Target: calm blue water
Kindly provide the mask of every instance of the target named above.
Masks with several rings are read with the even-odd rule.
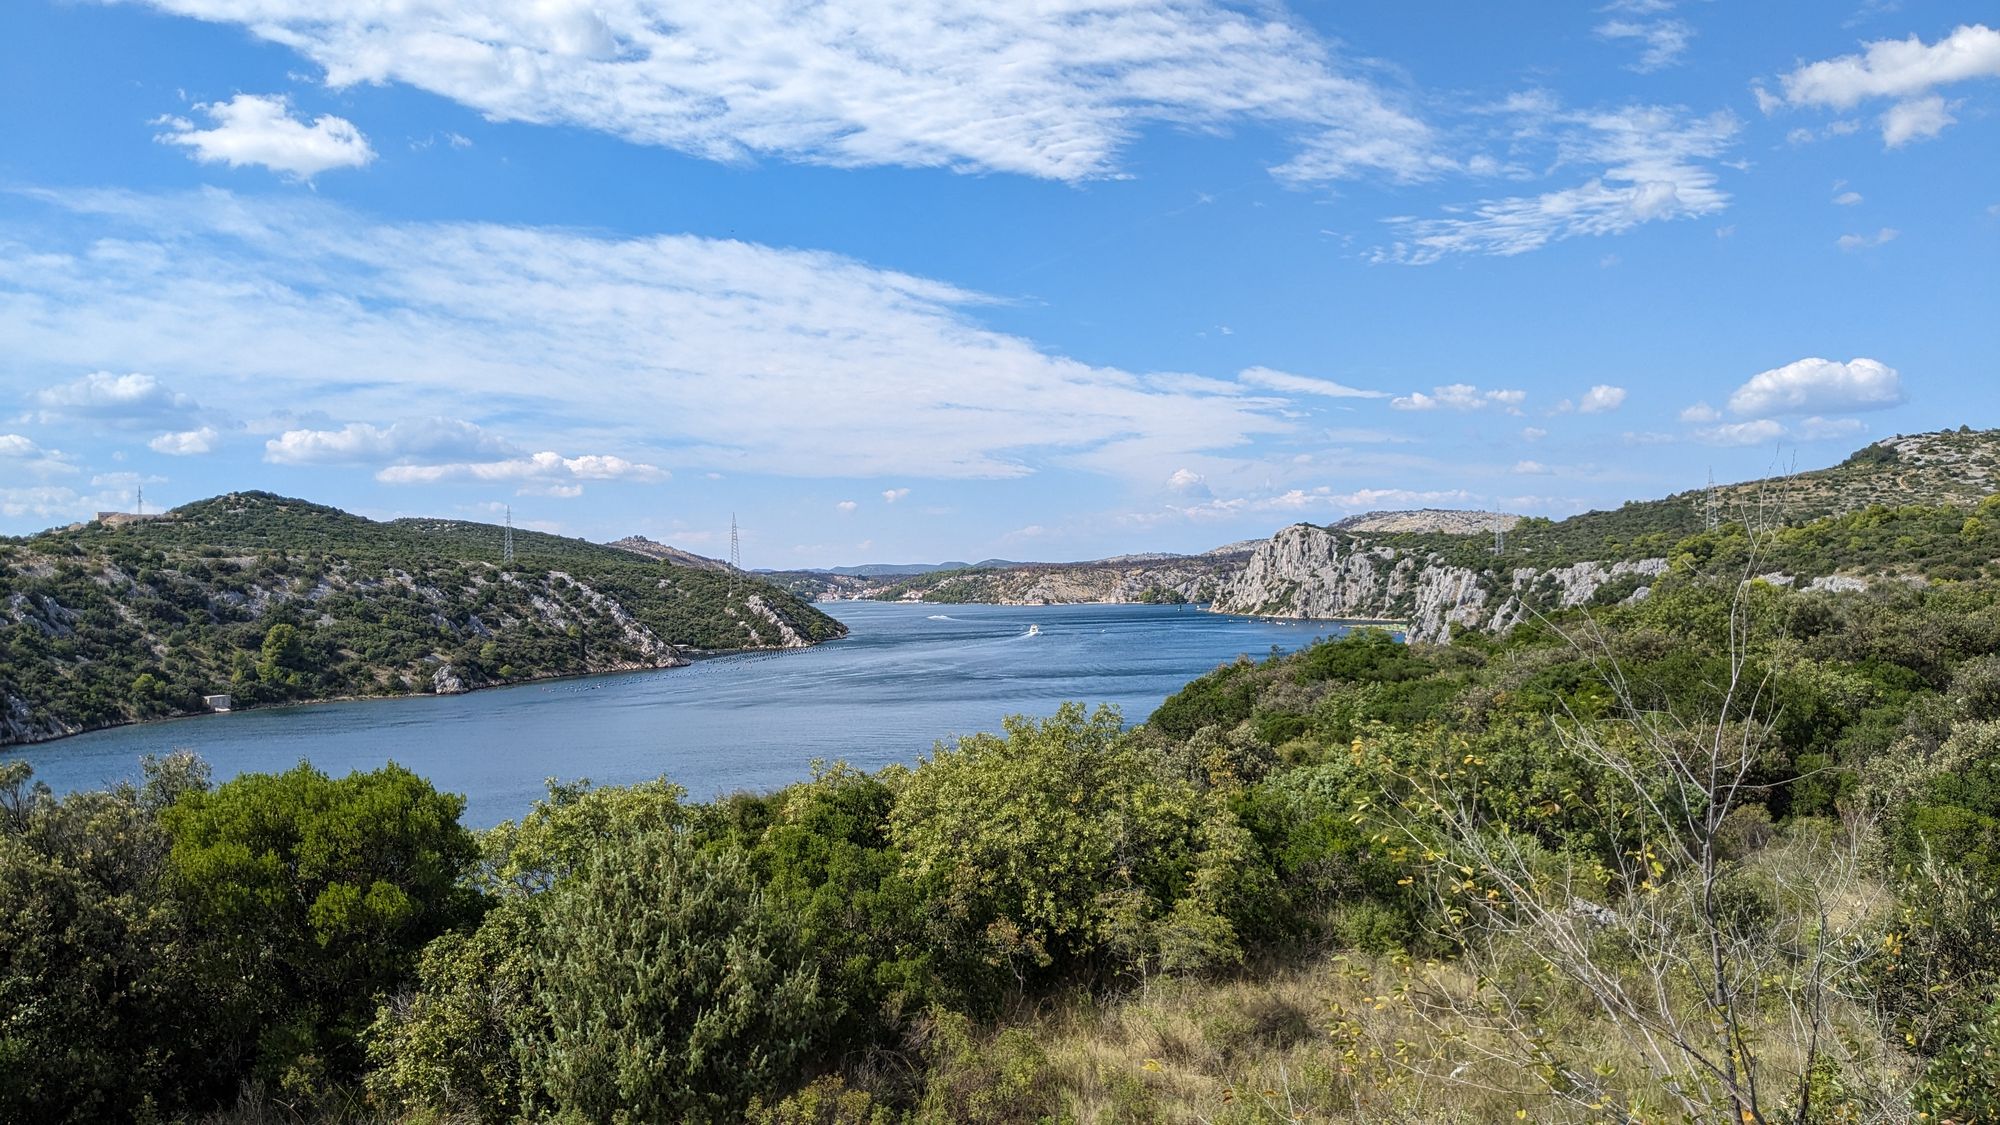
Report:
[[[864,770],[912,760],[942,738],[994,729],[1009,714],[1048,715],[1062,700],[1118,704],[1135,724],[1187,681],[1242,653],[1261,658],[1275,645],[1291,650],[1341,629],[1329,623],[1282,624],[1158,606],[956,607],[844,602],[822,606],[850,626],[850,637],[808,650],[720,658],[681,668],[492,689],[459,696],[405,698],[260,710],[119,728],[7,752],[32,761],[38,777],[62,792],[135,776],[140,755],[187,748],[209,760],[219,781],[240,772],[282,770],[305,758],[335,776],[393,760],[468,798],[467,824],[484,826],[522,814],[550,776],[617,784],[666,775],[701,800],[738,789],[771,789],[805,777],[811,759],[842,759]]]

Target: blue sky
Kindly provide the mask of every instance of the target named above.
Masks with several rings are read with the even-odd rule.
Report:
[[[265,488],[365,512],[497,518],[603,540],[634,532],[720,554],[736,513],[749,566],[1186,551],[1378,507],[1485,507],[1556,516],[1790,466],[1820,467],[1880,435],[1994,421],[2000,398],[2000,19],[1979,3],[1881,2],[1352,5],[1066,0],[1034,5],[513,0],[19,0],[0,8],[0,532],[24,533],[145,498],[153,508],[240,488]]]

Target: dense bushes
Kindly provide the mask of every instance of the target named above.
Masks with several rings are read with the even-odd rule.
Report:
[[[14,770],[0,790],[0,1117],[164,1116],[227,1102],[245,1082],[303,1106],[341,1095],[402,1119],[1013,1121],[1068,1113],[1047,1045],[1009,1020],[1070,996],[1087,1006],[1166,974],[1223,979],[1308,962],[1330,951],[1410,975],[1415,963],[1484,965],[1468,1012],[1555,1012],[1576,1001],[1524,947],[1468,945],[1464,923],[1553,895],[1539,926],[1578,929],[1613,978],[1644,966],[1649,933],[1686,944],[1707,908],[1756,945],[1766,996],[1796,998],[1818,978],[1782,967],[1817,955],[1811,879],[1841,863],[1840,934],[1838,1034],[1852,1054],[1799,1079],[1826,1107],[1855,1105],[1865,1081],[1961,1117],[1994,1104],[1992,999],[2000,979],[1993,892],[2000,737],[2000,590],[1977,584],[1840,597],[1670,578],[1644,603],[1590,609],[1592,645],[1572,644],[1580,616],[1443,648],[1410,648],[1368,632],[1261,662],[1239,661],[1189,685],[1141,729],[1073,704],[870,776],[836,765],[782,791],[695,804],[665,781],[614,789],[558,784],[523,817],[472,838],[457,827],[458,803],[397,768],[335,780],[305,768],[208,787],[184,760],[157,766],[146,785],[55,800]],[[1628,772],[1650,752],[1664,769],[1721,733],[1748,747],[1728,818],[1707,825],[1697,789]],[[1576,1046],[1546,1042],[1516,1068],[1668,1105],[1661,1090],[1560,1069]],[[1173,1095],[1143,1073],[1092,1077],[1123,1113],[1159,1114]],[[1388,1056],[1324,1063],[1326,1089],[1406,1065]],[[1521,882],[1496,886],[1484,846],[1519,861]],[[1311,1023],[1271,1033],[1291,1051],[1319,1041]],[[1353,1050],[1365,1033],[1343,1016],[1332,1049]],[[1734,617],[1741,662],[1718,656]]]
[[[0,1062],[0,1116],[12,1120],[85,1120],[167,1114],[228,1099],[248,1079],[306,1095],[356,1071],[355,1036],[372,1013],[375,991],[407,977],[418,949],[467,918],[473,902],[461,881],[473,855],[471,836],[456,823],[461,803],[396,767],[335,781],[304,767],[283,775],[244,777],[210,792],[198,764],[179,758],[149,765],[146,785],[57,798],[30,783],[25,765],[9,764],[0,785]]]

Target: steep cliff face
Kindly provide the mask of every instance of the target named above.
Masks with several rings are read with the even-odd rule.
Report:
[[[1222,584],[1211,608],[1216,612],[1311,619],[1390,620],[1405,623],[1412,640],[1443,642],[1458,628],[1509,629],[1536,611],[1580,606],[1610,587],[1621,599],[1643,597],[1650,580],[1665,572],[1667,561],[1659,558],[1600,563],[1587,561],[1543,571],[1535,568],[1477,569],[1446,563],[1437,555],[1419,556],[1351,534],[1308,525],[1295,525],[1277,533],[1253,552],[1241,572]]]

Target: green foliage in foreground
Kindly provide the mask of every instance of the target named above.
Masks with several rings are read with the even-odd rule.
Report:
[[[1634,788],[1577,744],[1631,745],[1640,728],[1706,730],[1769,723],[1716,862],[1731,918],[1777,935],[1783,957],[1805,956],[1812,932],[1781,924],[1799,905],[1765,850],[1819,857],[1845,824],[1879,824],[1845,920],[1868,937],[1841,964],[1843,1054],[1790,1076],[1778,1051],[1771,1105],[1810,1096],[1829,1120],[1883,1097],[1969,1122],[1991,1111],[2000,947],[1991,879],[2000,862],[1994,771],[2000,760],[2000,587],[1975,582],[1837,596],[1669,578],[1645,601],[1428,649],[1365,633],[1203,676],[1137,729],[1077,706],[943,746],[917,764],[868,775],[834,765],[783,791],[696,804],[665,781],[619,789],[557,784],[525,817],[473,837],[456,828],[457,802],[396,767],[338,780],[301,768],[209,788],[188,762],[164,763],[145,785],[55,799],[14,768],[0,794],[0,1118],[50,1120],[199,1113],[256,1088],[297,1108],[364,1102],[370,1115],[407,1120],[1024,1121],[1069,1113],[1046,1044],[1010,1018],[1069,996],[1093,1005],[1160,978],[1250,979],[1341,950],[1394,963],[1462,956],[1464,902],[1486,892],[1437,863],[1467,838],[1504,840],[1537,871],[1570,873],[1563,891],[1611,918],[1699,903],[1700,871],[1668,869],[1654,813],[1698,823],[1684,790]],[[1160,1114],[1169,1089],[1110,1075],[1103,1095],[1134,1117]],[[1527,961],[1505,975],[1521,1005],[1561,1004],[1563,986]],[[1594,1077],[1620,1105],[1658,1105],[1660,1090],[1622,1072]],[[1732,607],[1754,693],[1725,694]],[[1267,1031],[1229,1032],[1243,1042],[1309,1042],[1278,1016]],[[1625,973],[1645,951],[1606,936],[1597,955]],[[1568,1065],[1553,1039],[1510,1074]],[[1324,1086],[1366,1103],[1355,1076]]]

